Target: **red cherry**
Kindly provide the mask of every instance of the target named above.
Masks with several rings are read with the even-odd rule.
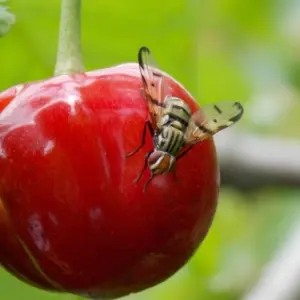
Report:
[[[143,187],[150,175],[148,168],[138,183],[133,182],[142,170],[145,154],[153,148],[152,138],[148,132],[145,146],[132,157],[125,158],[126,154],[132,151],[140,144],[145,121],[149,118],[146,104],[141,94],[142,81],[136,64],[125,64],[111,68],[69,76],[65,75],[12,88],[0,94],[0,193],[2,201],[0,208],[0,260],[5,268],[24,281],[44,289],[108,298],[121,296],[148,288],[165,280],[185,264],[203,240],[210,227],[216,208],[219,184],[219,174],[213,140],[207,140],[195,146],[189,153],[176,163],[176,178],[170,173],[158,176],[153,179],[144,194]],[[198,106],[185,89],[172,78],[167,77],[174,95],[184,99],[194,112]]]

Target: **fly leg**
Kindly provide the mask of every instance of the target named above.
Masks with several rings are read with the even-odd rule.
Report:
[[[176,161],[177,161],[184,156],[191,150],[193,146],[189,146],[188,148],[181,153],[176,157]],[[171,171],[175,182],[179,181],[178,180],[176,172],[176,167],[174,164],[174,169]]]
[[[149,184],[155,176],[152,172],[151,175],[144,185],[143,192],[145,193],[147,188]]]
[[[176,161],[177,161],[184,156],[192,149],[193,145],[191,146],[190,146],[180,154],[176,157]]]
[[[148,121],[150,120],[146,121],[143,129],[142,138],[142,142],[135,150],[131,152],[126,154],[126,158],[127,158],[135,154],[136,153],[144,146],[146,137],[147,128],[148,128],[152,136],[154,135],[154,130],[152,126],[150,121]]]
[[[148,165],[148,159],[152,152],[151,150],[150,152],[149,152],[145,155],[143,168],[142,170],[138,176],[134,181],[134,183],[138,183],[139,179],[140,180]]]

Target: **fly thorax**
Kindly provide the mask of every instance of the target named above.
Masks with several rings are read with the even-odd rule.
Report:
[[[169,127],[171,127],[175,130],[178,130],[182,132],[185,132],[186,127],[185,127],[183,123],[178,120],[174,119],[176,120],[172,120],[169,124]]]
[[[165,103],[165,107],[163,115],[163,120],[164,120],[163,124],[166,124],[166,121],[170,122],[170,120],[176,120],[181,123],[184,128],[186,128],[187,127],[191,117],[191,112],[189,107],[187,103],[181,99],[176,97],[170,97],[166,99]]]
[[[163,117],[162,118],[160,122],[161,126],[162,127],[168,125],[169,121],[170,121],[170,117],[169,114],[168,114],[164,111]]]
[[[172,123],[168,126],[166,126],[161,129],[160,134],[157,135],[156,140],[156,149],[160,151],[166,152],[174,156],[178,154],[182,147],[184,142],[184,132],[181,130],[175,127],[171,126],[173,124]]]

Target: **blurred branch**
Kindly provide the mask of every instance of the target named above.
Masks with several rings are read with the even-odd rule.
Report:
[[[215,138],[216,145],[220,163],[222,184],[232,185],[238,188],[248,190],[270,185],[280,185],[300,187],[300,141],[271,137],[265,137],[248,133],[237,132],[231,129],[218,134]]]
[[[270,185],[275,185],[300,187],[300,142],[296,140],[273,137],[265,137],[248,133],[240,132],[230,129],[216,136],[215,140],[219,158],[222,180],[222,184],[229,184],[241,189],[248,190]],[[300,229],[300,222],[297,222],[293,227],[290,233],[271,261],[267,265],[260,279],[250,292],[242,300],[299,300],[300,298]]]
[[[264,272],[260,280],[250,293],[243,298],[243,300],[300,300],[300,254],[300,222],[298,221],[293,227],[286,241],[282,245],[273,259],[266,267]]]

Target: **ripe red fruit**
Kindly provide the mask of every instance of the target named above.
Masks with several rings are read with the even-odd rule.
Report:
[[[0,260],[5,268],[26,282],[45,289],[112,298],[139,291],[157,284],[170,276],[186,263],[204,238],[211,224],[216,208],[219,183],[219,176],[213,140],[207,140],[197,145],[175,165],[177,181],[171,173],[155,177],[144,194],[143,187],[149,175],[148,169],[137,184],[133,183],[143,166],[145,154],[153,148],[151,136],[147,135],[146,145],[134,157],[125,158],[126,154],[136,148],[140,143],[144,124],[148,117],[147,106],[140,92],[142,81],[136,64],[126,64],[107,69],[69,76],[61,76],[12,88],[0,94],[0,193],[2,201],[0,208]],[[167,78],[175,95],[187,101],[194,112],[198,106],[187,91],[172,78]]]

